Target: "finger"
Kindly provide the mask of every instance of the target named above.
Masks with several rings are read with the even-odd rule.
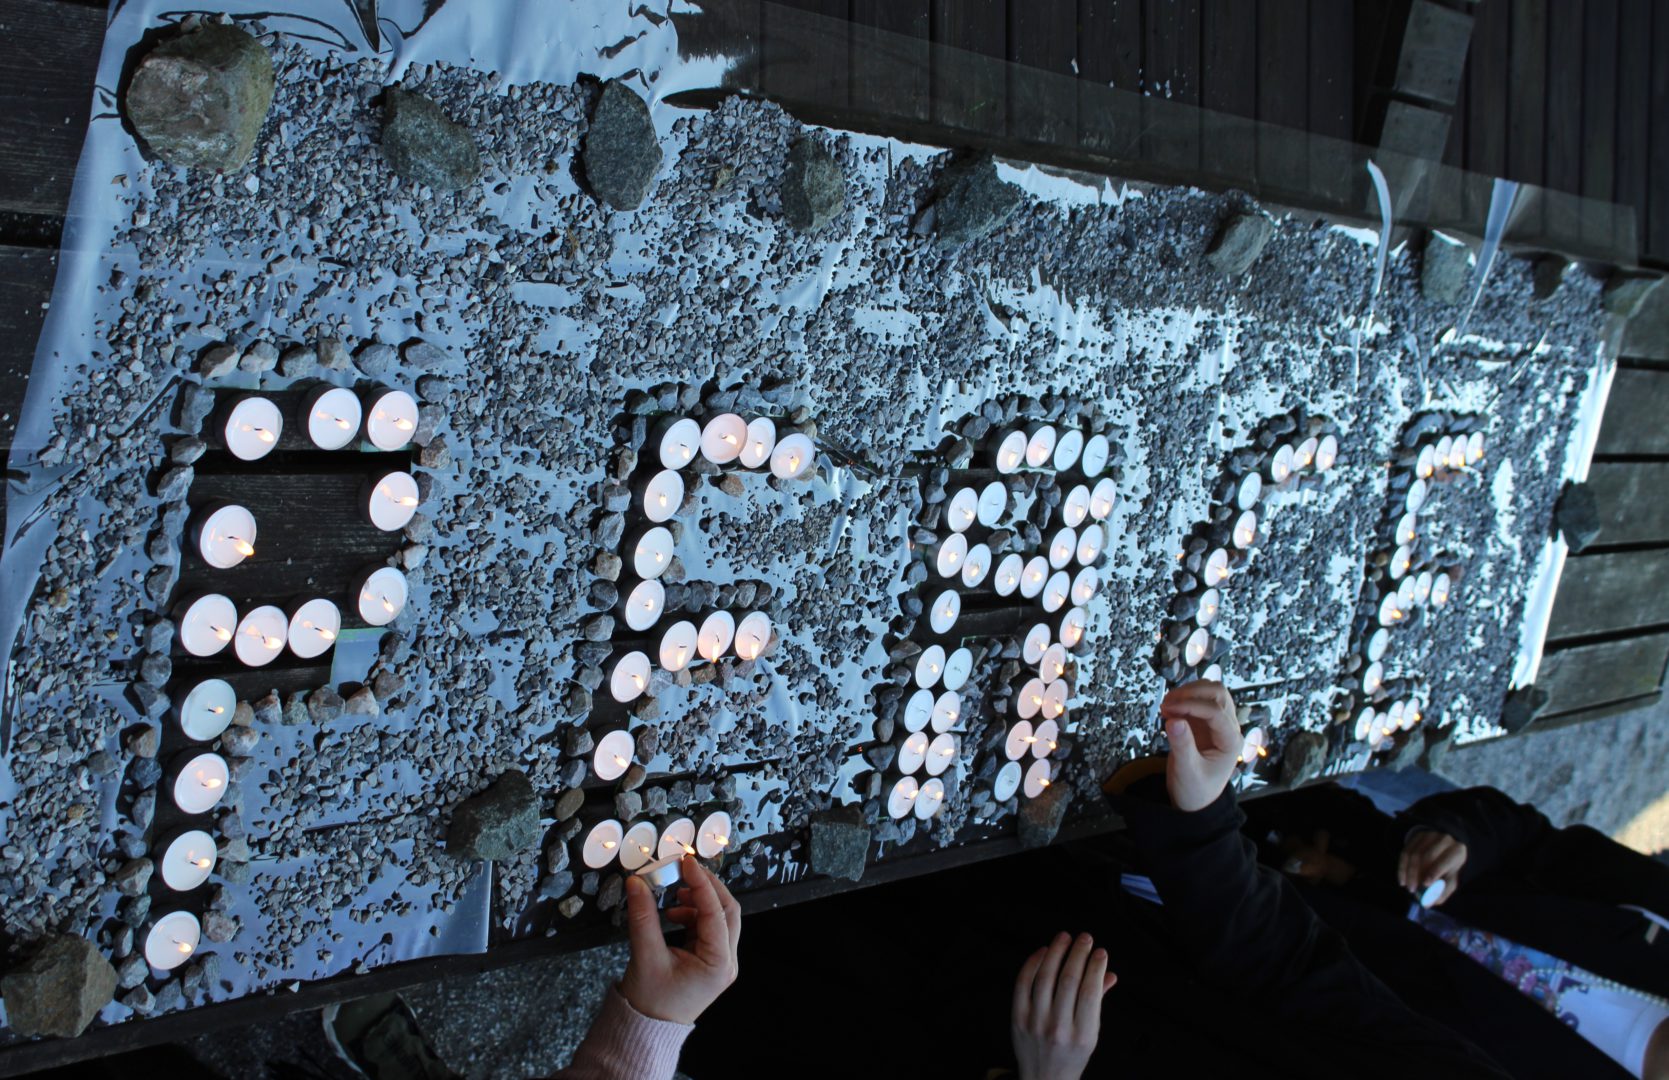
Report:
[[[669,921],[688,928],[693,926],[697,917],[697,911],[691,907],[674,907],[663,912],[664,917]]]
[[[728,962],[728,931],[721,902],[715,888],[715,877],[693,856],[685,855],[681,869],[686,880],[690,882],[691,899],[698,916],[693,926],[696,936],[693,950],[707,962],[716,966]]]
[[[1034,982],[1047,952],[1047,947],[1042,947],[1033,952],[1022,965],[1016,979],[1013,992],[1012,1011],[1012,1023],[1018,1030],[1027,1028],[1031,1020],[1031,1002]]]
[[[1198,757],[1198,750],[1192,725],[1185,720],[1179,719],[1171,719],[1164,725],[1171,744],[1171,756],[1186,761],[1191,761]]]
[[[626,884],[627,926],[631,955],[648,963],[664,956],[666,948],[654,899],[646,882],[636,875],[630,875]]]
[[[1118,976],[1115,973],[1109,972],[1104,976],[1102,987],[1102,991],[1103,995],[1115,986],[1118,980]]]
[[[1458,888],[1458,877],[1451,877],[1446,880],[1445,889],[1438,899],[1434,902],[1433,906],[1441,906],[1455,893]]]
[[[1032,1016],[1039,1021],[1049,1016],[1053,1002],[1054,990],[1062,963],[1072,939],[1066,932],[1057,935],[1047,950],[1034,983],[1032,1001]]]
[[[1078,990],[1074,1013],[1074,1022],[1080,1031],[1093,1032],[1098,1030],[1102,996],[1105,992],[1108,960],[1106,949],[1097,948],[1089,955]]]
[[[1057,979],[1054,996],[1054,1019],[1061,1022],[1070,1021],[1074,1015],[1080,988],[1085,981],[1085,972],[1094,941],[1088,933],[1080,933],[1074,940],[1063,963]]]
[[[742,913],[739,905],[724,882],[715,875],[714,880],[722,905],[728,930],[731,953],[733,960],[738,952],[741,927]]]
[[[1428,866],[1429,880],[1434,881],[1440,878],[1456,879],[1464,861],[1464,849],[1455,845],[1445,849],[1436,856]]]

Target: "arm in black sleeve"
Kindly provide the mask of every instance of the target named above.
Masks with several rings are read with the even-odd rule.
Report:
[[[1397,819],[1403,835],[1421,828],[1446,833],[1467,846],[1467,860],[1459,879],[1461,885],[1507,865],[1548,840],[1555,831],[1546,817],[1532,807],[1518,803],[1495,788],[1476,787],[1438,793],[1420,800],[1406,809]]]

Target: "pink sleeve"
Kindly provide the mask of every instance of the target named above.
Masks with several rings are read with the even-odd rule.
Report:
[[[681,1047],[694,1026],[648,1018],[634,1009],[612,985],[607,991],[603,1005],[568,1067],[555,1074],[554,1080],[671,1080],[675,1072]]]

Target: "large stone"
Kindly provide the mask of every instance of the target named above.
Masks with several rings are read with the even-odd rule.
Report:
[[[1208,263],[1226,277],[1233,279],[1245,273],[1258,258],[1274,231],[1273,223],[1262,214],[1254,211],[1238,212],[1225,222],[1206,253]]]
[[[603,86],[593,113],[582,154],[585,175],[592,189],[601,200],[616,210],[633,210],[641,205],[662,162],[662,151],[646,104],[636,93],[617,81],[610,81]]]
[[[933,206],[933,227],[937,241],[941,246],[955,247],[985,236],[1002,226],[1021,204],[1022,194],[1018,188],[1001,180],[997,173],[995,159],[989,155],[979,155],[946,168],[939,181]]]
[[[274,89],[273,66],[268,52],[253,36],[234,26],[206,23],[196,30],[158,44],[137,66],[124,99],[129,121],[151,151],[171,165],[228,171],[237,170],[247,162],[272,101]]]
[[[806,231],[818,230],[839,215],[845,208],[844,175],[839,165],[825,148],[813,138],[799,139],[790,149],[781,192],[781,200],[784,217],[791,226]]]
[[[1554,517],[1555,525],[1566,541],[1572,553],[1580,553],[1597,540],[1603,529],[1596,499],[1592,489],[1588,484],[1567,483],[1558,502]]]
[[[446,840],[447,852],[461,859],[505,860],[537,847],[540,840],[538,800],[527,776],[518,769],[503,774],[485,791],[465,801],[454,809]]]
[[[1280,771],[1280,779],[1283,784],[1295,788],[1320,775],[1326,761],[1327,745],[1325,736],[1312,731],[1300,731],[1288,739],[1282,751]]]
[[[864,871],[871,840],[870,830],[864,821],[861,807],[852,806],[832,809],[819,814],[812,819],[810,827],[810,860],[812,872],[855,882],[860,880]]]
[[[454,191],[475,183],[482,171],[479,152],[468,129],[452,121],[434,102],[423,96],[391,87],[384,93],[384,121],[382,131],[382,150],[391,170],[404,179],[427,185],[439,191]]]
[[[1424,296],[1434,302],[1452,306],[1462,304],[1469,294],[1473,268],[1473,258],[1470,246],[1463,241],[1451,238],[1434,230],[1429,235],[1425,244],[1421,267],[1421,288]]]
[[[1018,835],[1022,847],[1030,849],[1046,846],[1053,841],[1064,819],[1070,800],[1070,788],[1064,782],[1049,785],[1036,799],[1022,800],[1018,820]]]
[[[117,972],[92,943],[78,936],[53,936],[21,966],[0,979],[0,995],[4,1001],[9,1024],[17,1034],[27,1037],[40,1036],[73,1037],[82,1033],[112,997],[118,984]]]

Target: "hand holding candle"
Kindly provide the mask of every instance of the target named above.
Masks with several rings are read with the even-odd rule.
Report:
[[[692,857],[686,856],[679,869],[685,885],[677,891],[677,905],[666,912],[666,919],[687,929],[682,947],[669,946],[662,936],[659,912],[648,884],[635,874],[626,881],[627,926],[632,956],[620,984],[620,993],[636,1011],[651,1018],[681,1024],[692,1024],[735,979],[739,971],[737,955],[741,925],[741,909],[719,878]]]
[[[1160,705],[1160,714],[1172,747],[1167,759],[1167,786],[1173,805],[1186,812],[1198,811],[1214,802],[1221,794],[1235,770],[1243,742],[1233,701],[1226,688],[1219,683],[1198,681],[1179,686],[1169,692]]]

